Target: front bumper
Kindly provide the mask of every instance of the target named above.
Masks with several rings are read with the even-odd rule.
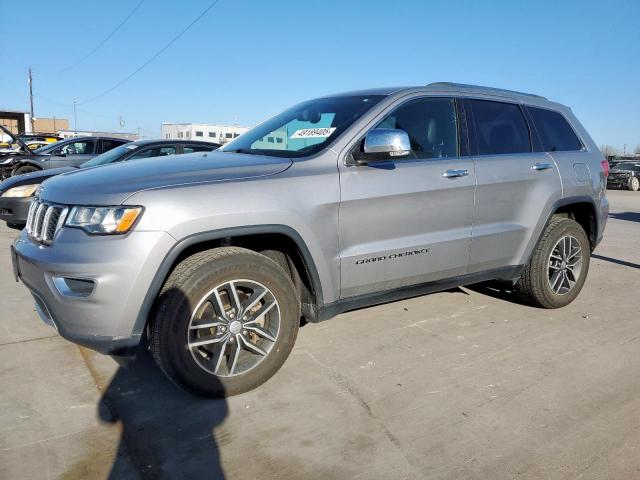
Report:
[[[51,246],[43,246],[31,241],[24,230],[14,244],[15,255],[19,277],[31,292],[36,302],[36,308],[45,322],[55,327],[61,336],[73,342],[105,354],[123,356],[132,354],[139,343],[146,324],[137,321],[147,291],[164,257],[175,243],[174,238],[164,232],[134,232],[121,236],[91,236],[78,229],[62,228]],[[71,296],[54,284],[54,278],[84,279],[94,283],[93,293],[85,297]]]
[[[34,197],[0,197],[0,219],[10,224],[23,227],[26,223],[29,207],[33,198]]]

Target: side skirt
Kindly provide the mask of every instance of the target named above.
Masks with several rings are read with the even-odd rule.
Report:
[[[391,302],[437,292],[453,288],[491,280],[501,280],[514,281],[518,279],[524,269],[524,265],[506,267],[430,282],[400,288],[377,293],[361,295],[339,300],[333,303],[320,306],[317,310],[316,318],[309,320],[316,322],[327,320],[345,312],[357,309]]]

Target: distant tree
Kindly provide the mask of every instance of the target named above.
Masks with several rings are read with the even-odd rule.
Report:
[[[605,157],[614,156],[619,154],[619,151],[614,146],[610,145],[601,145],[600,148],[601,151]]]
[[[640,155],[640,144],[638,144],[635,148],[634,152],[636,155]]]

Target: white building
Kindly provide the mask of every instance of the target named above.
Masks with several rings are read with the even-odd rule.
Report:
[[[221,144],[227,143],[250,129],[249,128],[235,125],[219,125],[186,123],[177,123],[163,122],[161,126],[162,139],[188,139],[209,141]]]

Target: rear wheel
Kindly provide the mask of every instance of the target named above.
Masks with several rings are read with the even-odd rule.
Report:
[[[640,190],[640,180],[636,177],[630,177],[628,185],[628,189],[632,191],[636,191]]]
[[[40,170],[34,166],[26,165],[18,168],[14,170],[13,175],[19,175],[34,172]]]
[[[554,218],[550,223],[517,284],[516,289],[528,303],[545,308],[559,308],[571,303],[578,295],[585,281],[588,272],[590,259],[590,246],[587,236],[580,224],[568,218]]]
[[[234,247],[224,247],[198,253],[186,259],[176,267],[163,288],[155,308],[150,329],[150,348],[157,363],[166,375],[178,385],[203,396],[218,397],[234,395],[253,389],[268,380],[281,366],[289,355],[296,338],[300,319],[300,305],[289,275],[274,260],[250,250]]]

